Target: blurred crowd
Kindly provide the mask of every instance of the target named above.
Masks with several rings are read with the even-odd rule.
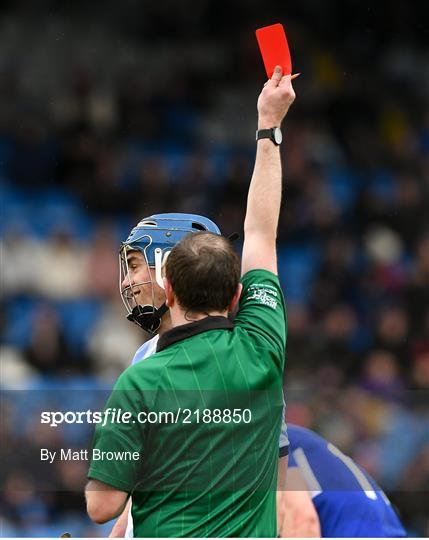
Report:
[[[428,505],[429,495],[429,38],[419,5],[389,4],[389,9],[349,1],[347,17],[340,2],[319,3],[306,0],[289,9],[271,1],[262,21],[252,3],[237,1],[239,16],[231,13],[227,23],[221,23],[217,1],[179,2],[169,10],[163,1],[144,8],[129,0],[120,16],[108,2],[102,21],[94,7],[83,16],[83,5],[53,15],[48,4],[35,29],[30,6],[19,3],[5,8],[0,25],[0,132],[2,348],[1,387],[43,394],[66,387],[70,399],[74,390],[110,386],[148,336],[126,320],[118,288],[118,246],[138,219],[151,214],[171,211],[201,213],[215,220],[226,235],[242,229],[247,190],[253,166],[256,99],[265,77],[252,32],[256,27],[280,20],[285,23],[296,69],[304,74],[295,83],[297,99],[284,124],[284,203],[279,230],[279,270],[288,308],[288,338],[285,383],[288,420],[316,430],[354,458],[378,480],[397,507],[410,535],[429,535]],[[23,448],[38,447],[52,435],[39,426],[20,430],[12,398],[1,421],[2,462],[12,464],[2,470],[1,514],[4,535],[57,536],[66,529],[83,536],[104,536],[110,528],[91,526],[85,517],[82,491],[86,469],[81,462],[57,467],[57,487],[42,493],[32,475],[31,459],[13,459]]]

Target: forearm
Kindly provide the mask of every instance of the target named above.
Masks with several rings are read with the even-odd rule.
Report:
[[[288,461],[288,455],[283,457],[279,458],[278,467],[278,474],[277,489],[276,498],[277,520],[277,529],[280,534],[283,528],[283,524],[285,517],[285,510],[283,502],[286,486],[286,480]]]
[[[290,498],[287,494],[283,502],[284,509],[284,514],[281,528],[279,528],[280,536],[287,538],[320,538],[321,534],[320,523],[316,512],[306,513],[298,506],[297,508],[290,504]],[[300,500],[301,493],[296,494],[296,498]]]
[[[282,184],[282,176],[280,152],[279,147],[270,139],[263,138],[257,142],[257,147],[254,170],[249,189],[244,227],[244,241],[242,259],[242,274],[254,269],[264,269],[277,274],[276,246],[276,240],[281,200]],[[268,129],[281,126],[282,121],[295,97],[291,82],[290,75],[282,77],[281,67],[277,66],[271,79],[267,82],[258,99],[258,129]]]
[[[109,538],[124,538],[127,529],[129,513],[132,501],[130,496],[124,510],[117,520],[113,527],[109,536]]]
[[[286,490],[281,492],[281,496],[278,500],[278,504],[282,510],[282,521],[279,529],[281,537],[298,537],[296,538],[320,537],[321,533],[320,524],[317,512],[312,500],[305,481],[298,467],[289,467],[287,473],[286,486]]]
[[[257,142],[257,149],[254,169],[248,193],[246,216],[244,226],[245,235],[257,232],[269,242],[275,243],[281,202],[282,180],[282,173],[279,147],[274,145],[272,141],[268,139],[263,139]]]

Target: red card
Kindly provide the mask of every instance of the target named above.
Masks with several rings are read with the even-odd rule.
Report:
[[[260,28],[256,30],[256,36],[263,60],[268,77],[271,78],[273,74],[276,65],[280,65],[283,69],[283,75],[290,74],[292,73],[292,66],[289,48],[285,32],[282,24],[279,23]]]

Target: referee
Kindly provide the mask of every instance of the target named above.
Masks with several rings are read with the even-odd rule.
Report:
[[[254,171],[249,190],[240,278],[240,266],[238,258],[227,240],[211,233],[195,233],[184,238],[172,251],[167,261],[164,285],[173,328],[162,335],[158,342],[156,354],[126,370],[116,384],[107,406],[123,413],[123,420],[96,427],[93,456],[106,456],[91,461],[86,492],[88,513],[95,522],[103,523],[119,515],[132,494],[132,513],[135,536],[164,537],[276,537],[276,496],[278,445],[282,411],[282,381],[286,336],[284,301],[277,276],[276,235],[281,198],[280,125],[295,97],[289,76],[283,76],[278,66],[258,98],[258,144]],[[233,325],[227,316],[239,303],[238,312]]]

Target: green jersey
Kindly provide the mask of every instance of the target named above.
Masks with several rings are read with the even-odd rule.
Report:
[[[251,270],[242,277],[243,290],[234,324],[226,317],[210,317],[174,328],[160,336],[156,354],[128,368],[118,380],[106,406],[129,421],[117,421],[98,426],[95,433],[89,477],[103,482],[132,495],[132,513],[135,537],[276,537],[276,496],[278,449],[283,403],[282,380],[285,355],[286,325],[284,300],[277,276],[265,270]]]

